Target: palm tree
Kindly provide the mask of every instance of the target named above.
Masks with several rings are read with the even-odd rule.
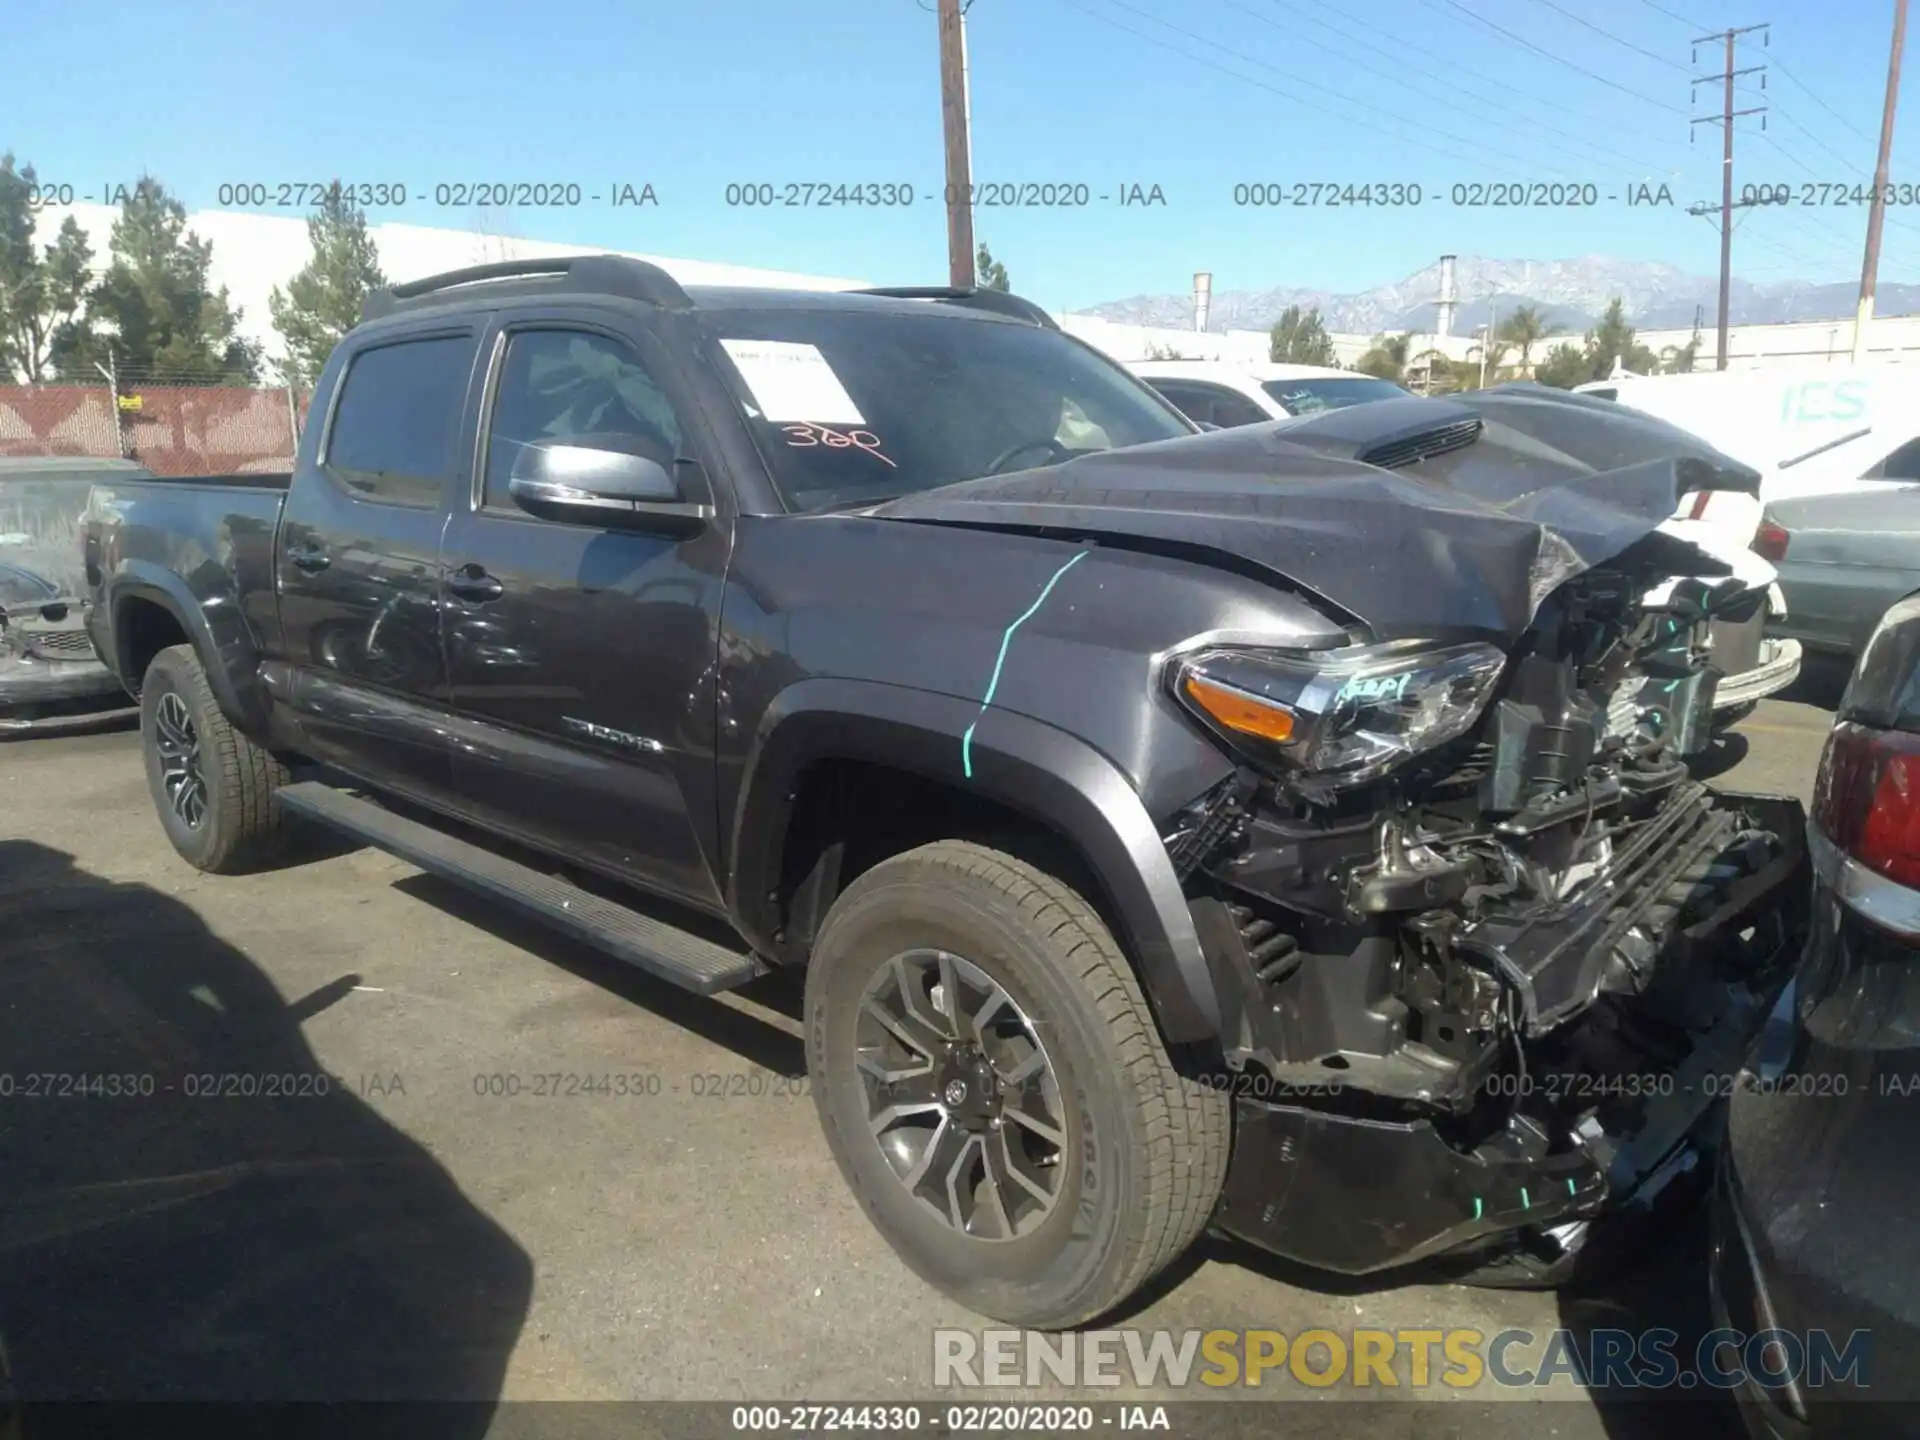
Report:
[[[1547,324],[1537,307],[1525,304],[1510,312],[1498,325],[1497,338],[1517,347],[1520,353],[1520,370],[1523,375],[1530,373],[1531,348],[1542,340],[1561,333],[1561,327]]]
[[[1402,381],[1407,364],[1411,335],[1403,333],[1393,335],[1375,334],[1371,347],[1354,365],[1355,370],[1397,383]]]

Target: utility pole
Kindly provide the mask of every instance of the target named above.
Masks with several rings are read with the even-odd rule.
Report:
[[[1883,114],[1868,222],[1861,285],[1852,346],[1852,361],[1858,365],[1865,357],[1868,333],[1873,317],[1878,260],[1884,219],[1884,198],[1888,183],[1888,167],[1894,125],[1907,13],[1907,0],[1895,0],[1894,24]]]
[[[1740,35],[1766,30],[1768,26],[1761,24],[1728,29],[1717,35],[1699,37],[1693,42],[1695,46],[1715,40],[1723,40],[1725,49],[1725,70],[1719,74],[1695,77],[1695,85],[1717,80],[1723,82],[1723,110],[1720,116],[1695,118],[1691,124],[1717,123],[1723,126],[1723,167],[1720,212],[1720,259],[1717,369],[1724,371],[1727,367],[1731,269],[1732,213],[1735,207],[1733,193],[1734,121],[1739,116],[1765,112],[1762,106],[1735,111],[1734,106],[1734,85],[1738,76],[1764,71],[1764,65],[1737,71],[1734,66],[1736,41]],[[1693,206],[1688,212],[1694,214],[1708,213],[1705,206]]]
[[[938,0],[941,82],[946,173],[946,196],[950,283],[955,288],[973,288],[976,281],[971,205],[970,151],[970,118],[967,112],[967,82],[960,0]]]

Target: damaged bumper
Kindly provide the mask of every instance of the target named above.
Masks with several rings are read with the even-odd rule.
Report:
[[[1555,1284],[1573,1272],[1599,1235],[1648,1209],[1679,1175],[1704,1174],[1731,1077],[1772,1006],[1803,932],[1809,877],[1798,801],[1702,793],[1666,807],[1637,854],[1585,901],[1521,924],[1479,923],[1454,939],[1504,973],[1524,1002],[1494,1070],[1430,1036],[1383,1059],[1341,1053],[1304,1057],[1299,1043],[1315,1026],[1288,1006],[1314,1002],[1307,987],[1287,999],[1234,956],[1221,957],[1221,926],[1209,926],[1217,978],[1243,977],[1234,990],[1239,1047],[1228,1047],[1236,1097],[1236,1142],[1216,1225],[1241,1239],[1305,1264],[1356,1275],[1447,1257],[1492,1283]],[[1632,950],[1658,969],[1654,983],[1632,994],[1604,993],[1627,936],[1664,935],[1656,950]],[[1778,840],[1768,856],[1731,877],[1718,865],[1732,842],[1760,827]],[[1359,951],[1336,965],[1368,965]]]

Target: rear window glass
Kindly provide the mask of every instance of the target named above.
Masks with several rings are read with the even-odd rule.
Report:
[[[449,336],[395,343],[359,352],[350,362],[335,409],[327,447],[326,466],[336,480],[359,495],[378,502],[428,508],[438,506],[451,469],[458,426],[467,393],[475,347],[472,336]]]

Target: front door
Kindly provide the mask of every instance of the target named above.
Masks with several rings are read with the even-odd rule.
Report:
[[[283,518],[277,562],[280,612],[291,670],[291,702],[312,754],[376,785],[429,801],[447,802],[452,796],[452,762],[438,723],[446,705],[446,675],[439,628],[439,548],[450,493],[468,486],[472,462],[459,443],[478,347],[477,335],[469,330],[407,338],[358,349],[350,354],[313,460],[294,477]]]
[[[716,627],[730,531],[723,518],[689,537],[535,518],[513,501],[507,485],[515,459],[526,447],[558,442],[645,454],[676,472],[692,501],[713,504],[686,416],[637,347],[621,336],[554,318],[509,325],[497,339],[479,482],[451,518],[444,541],[442,626],[457,733],[455,772],[465,811],[484,825],[695,905],[717,909],[713,814]]]

